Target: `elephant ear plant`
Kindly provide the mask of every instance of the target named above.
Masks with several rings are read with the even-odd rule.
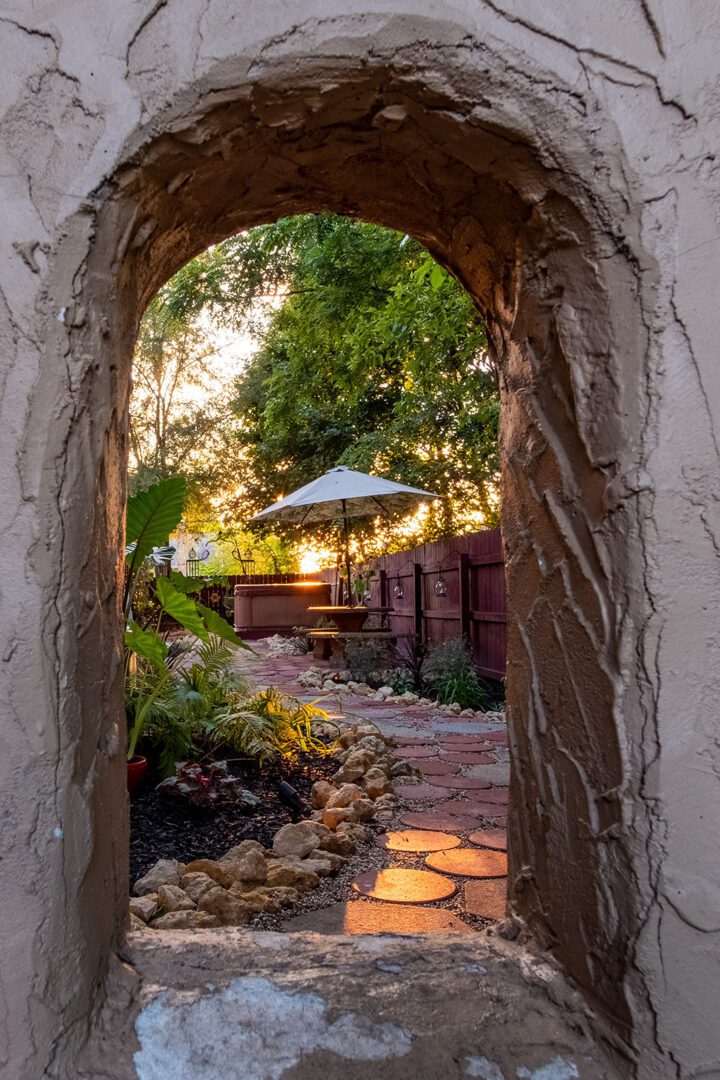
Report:
[[[125,644],[125,691],[132,697],[133,717],[128,740],[128,761],[133,758],[147,719],[154,705],[169,688],[179,657],[170,657],[168,646],[159,630],[163,614],[167,614],[192,634],[197,641],[210,642],[212,636],[239,648],[249,648],[234,632],[225,619],[193,598],[191,594],[198,589],[198,582],[176,572],[156,578],[155,597],[160,610],[156,627],[142,626],[134,616],[133,605],[140,569],[149,562],[156,567],[167,568],[175,550],[167,544],[169,536],[178,525],[184,509],[186,486],[184,477],[174,477],[160,482],[128,499],[126,520],[126,572],[124,594],[124,609],[126,621]]]

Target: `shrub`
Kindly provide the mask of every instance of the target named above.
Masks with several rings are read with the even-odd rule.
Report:
[[[489,706],[489,696],[486,688],[476,672],[467,642],[461,636],[429,646],[422,667],[422,675],[437,701],[441,704],[459,704],[462,708],[485,709]]]
[[[197,809],[213,810],[226,805],[243,805],[249,810],[254,809],[261,802],[255,795],[243,787],[240,780],[230,774],[226,762],[221,761],[206,765],[184,762],[177,764],[175,775],[163,780],[156,789],[166,795],[184,799]]]
[[[387,646],[384,640],[374,640],[369,634],[367,640],[353,639],[348,640],[345,649],[345,658],[347,666],[353,680],[366,683],[377,688],[380,684],[377,674],[378,670],[384,668],[387,662]]]

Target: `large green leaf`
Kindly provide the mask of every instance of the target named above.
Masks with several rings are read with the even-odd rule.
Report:
[[[132,620],[124,636],[124,643],[128,650],[148,660],[160,671],[165,670],[165,661],[168,650],[166,643],[156,632],[145,630]]]
[[[237,647],[246,649],[252,651],[251,647],[238,636],[226,620],[211,609],[199,603],[196,606],[202,617],[208,632]]]
[[[128,556],[128,561],[131,567],[137,566],[153,549],[166,543],[171,532],[177,527],[183,512],[186,496],[186,482],[184,477],[179,476],[163,480],[144,491],[139,492],[128,500],[126,520],[126,539],[128,545],[135,544],[134,548]]]
[[[205,624],[199,612],[196,602],[176,590],[165,577],[159,577],[156,582],[157,597],[165,612],[198,637],[205,641],[209,640]]]

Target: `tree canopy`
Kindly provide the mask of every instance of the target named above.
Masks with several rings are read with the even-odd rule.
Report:
[[[189,263],[163,288],[146,315],[138,349],[140,359],[152,357],[153,326],[158,322],[170,331],[166,358],[189,346],[203,351],[194,337],[201,315],[217,326],[252,329],[259,346],[228,393],[222,424],[233,450],[219,449],[225,463],[212,478],[217,418],[210,420],[214,404],[197,421],[191,438],[208,449],[204,475],[198,458],[198,479],[214,485],[214,503],[222,519],[242,524],[252,513],[338,463],[438,492],[442,497],[417,528],[412,543],[481,527],[478,510],[490,526],[496,519],[498,397],[495,375],[487,356],[485,330],[471,300],[459,284],[410,238],[372,224],[330,215],[303,215],[254,229],[214,247]],[[168,468],[168,442],[173,443],[172,468],[180,459],[188,424],[181,414],[158,447],[159,469]],[[397,547],[402,537],[384,529],[383,543]],[[227,475],[227,460],[233,460],[234,476]]]

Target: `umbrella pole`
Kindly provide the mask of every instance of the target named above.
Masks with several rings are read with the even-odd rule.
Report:
[[[346,500],[342,498],[341,502],[343,514],[344,532],[344,548],[346,572],[347,576],[346,580],[347,586],[347,602],[348,606],[353,606],[352,599],[351,568],[349,545],[349,534],[348,521],[346,509]]]

